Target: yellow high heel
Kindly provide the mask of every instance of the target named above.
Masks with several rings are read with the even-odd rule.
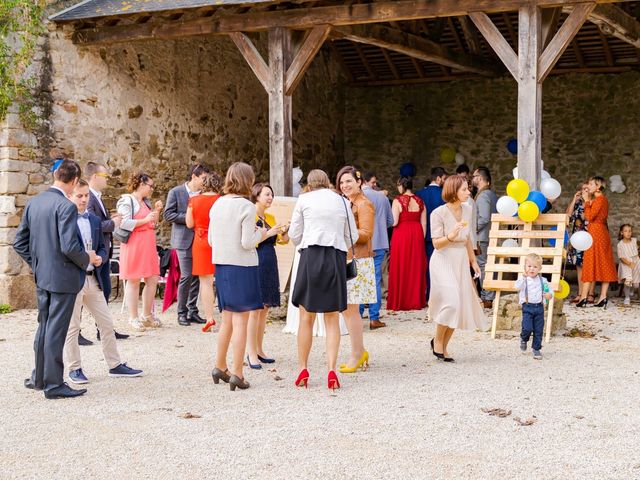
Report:
[[[366,371],[368,367],[369,363],[369,356],[368,351],[365,350],[361,356],[356,363],[355,367],[351,368],[348,367],[347,364],[342,364],[339,369],[340,373],[355,373],[358,369],[362,368],[362,371]]]

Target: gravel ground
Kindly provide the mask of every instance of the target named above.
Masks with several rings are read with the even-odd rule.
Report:
[[[0,461],[2,478],[142,478],[165,479],[192,478],[447,478],[640,479],[640,379],[639,304],[627,309],[616,303],[604,312],[594,309],[579,311],[567,305],[569,327],[593,332],[594,338],[555,337],[544,349],[542,362],[520,353],[516,336],[508,331],[493,342],[487,333],[455,333],[450,350],[456,364],[438,363],[427,346],[434,330],[423,311],[384,317],[390,327],[364,334],[372,358],[369,372],[340,376],[343,388],[334,394],[326,389],[322,339],[315,339],[310,366],[311,380],[308,391],[292,386],[297,374],[295,336],[281,333],[282,323],[269,324],[265,342],[268,353],[276,357],[275,371],[245,372],[253,388],[232,393],[225,385],[214,386],[210,376],[215,335],[176,325],[172,309],[163,316],[166,326],[118,343],[124,360],[146,371],[143,379],[109,379],[99,346],[82,347],[84,369],[91,381],[88,393],[80,399],[51,401],[21,385],[32,367],[32,340],[36,325],[35,311],[18,311],[0,319],[0,361],[4,388],[0,389]],[[342,337],[341,359],[345,358],[349,348],[348,337]],[[491,415],[482,410],[504,409],[506,417]],[[86,318],[85,331],[93,340],[95,333]],[[119,319],[120,304],[113,304],[113,311]],[[126,325],[118,320],[118,329],[125,331]],[[188,412],[197,418],[182,418]]]

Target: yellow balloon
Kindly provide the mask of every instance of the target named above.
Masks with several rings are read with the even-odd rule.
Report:
[[[561,279],[559,283],[559,290],[555,292],[555,297],[559,299],[563,299],[567,297],[569,295],[570,291],[570,287],[568,283],[563,279]]]
[[[539,209],[537,205],[532,201],[526,201],[521,203],[518,209],[518,214],[519,218],[525,222],[532,222],[536,220],[539,215]]]
[[[529,185],[525,180],[521,179],[513,179],[508,183],[507,188],[507,195],[513,198],[519,203],[524,202],[527,198],[530,192]]]
[[[440,155],[441,161],[446,163],[450,163],[455,161],[456,151],[454,148],[448,147],[446,147],[441,150]]]

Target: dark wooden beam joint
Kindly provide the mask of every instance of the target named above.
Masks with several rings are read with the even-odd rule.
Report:
[[[616,37],[640,49],[640,22],[620,8],[614,5],[598,5],[591,13],[588,20],[597,25],[602,32],[607,35]]]

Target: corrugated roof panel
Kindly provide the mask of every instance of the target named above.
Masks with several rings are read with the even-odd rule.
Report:
[[[159,0],[85,0],[51,16],[50,19],[54,21],[66,21],[81,20],[108,16],[150,12],[155,12],[189,8],[195,8],[213,6],[253,4],[266,3],[278,3],[272,0]]]

